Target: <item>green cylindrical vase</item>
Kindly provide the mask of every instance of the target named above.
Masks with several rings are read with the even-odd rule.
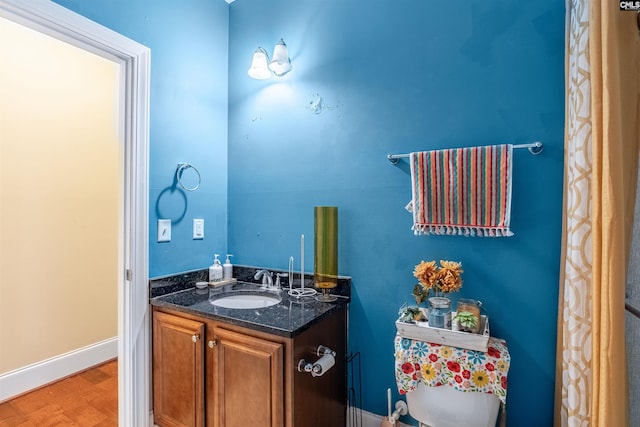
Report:
[[[329,290],[337,286],[338,270],[338,208],[334,206],[315,206],[314,211],[314,279],[315,287],[323,291],[322,300],[327,301],[336,299],[329,295]]]

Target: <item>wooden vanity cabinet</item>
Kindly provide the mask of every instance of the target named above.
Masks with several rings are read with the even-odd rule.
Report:
[[[202,418],[207,427],[238,427],[243,426],[278,427],[344,427],[346,423],[346,306],[293,338],[278,336],[171,310],[154,308],[154,370],[154,420],[158,426],[201,426]],[[190,360],[185,351],[177,349],[184,345],[183,340],[175,338],[177,348],[173,349],[164,336],[167,332],[165,324],[173,324],[166,316],[176,318],[176,324],[183,325],[182,320],[201,325],[203,329],[196,329],[205,340],[199,340]],[[329,347],[337,353],[335,366],[322,376],[314,377],[309,373],[297,371],[300,359],[313,362],[319,358],[316,351],[319,344]],[[172,399],[171,404],[188,414],[194,406],[201,416],[187,417],[166,417],[167,399]],[[204,394],[200,384],[186,377],[188,368],[175,366],[183,364],[200,366],[200,377],[204,384]],[[186,381],[180,393],[156,387],[157,377],[164,383]],[[172,414],[179,411],[172,407]]]

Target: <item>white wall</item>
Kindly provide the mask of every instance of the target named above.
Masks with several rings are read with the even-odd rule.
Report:
[[[122,223],[121,170],[122,159],[118,109],[120,88],[119,66],[115,63],[0,17],[0,57],[4,59],[0,74],[0,376],[83,349],[115,340],[117,336],[117,268]]]

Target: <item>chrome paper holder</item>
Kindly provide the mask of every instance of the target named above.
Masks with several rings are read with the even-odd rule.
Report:
[[[323,345],[319,345],[316,351],[316,355],[321,358],[314,362],[309,362],[304,359],[300,359],[297,368],[298,372],[302,372],[311,373],[314,377],[323,375],[331,366],[325,370],[323,367],[321,361],[327,358],[335,358],[336,352],[329,348]]]

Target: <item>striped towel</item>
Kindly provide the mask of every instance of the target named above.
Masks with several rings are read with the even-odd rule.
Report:
[[[413,213],[413,226],[414,234],[459,234],[467,236],[511,236],[510,224],[512,174],[512,145],[504,145],[451,149],[410,153],[410,161],[412,184],[412,201],[406,208]]]

